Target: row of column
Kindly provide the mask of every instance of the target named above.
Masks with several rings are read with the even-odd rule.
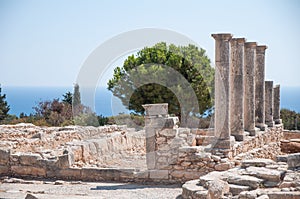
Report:
[[[251,135],[255,135],[257,131],[257,127],[261,130],[265,130],[266,126],[272,127],[274,123],[281,123],[280,116],[280,89],[279,85],[273,88],[273,81],[265,81],[265,51],[268,47],[264,45],[259,45],[255,42],[246,42],[245,38],[232,38],[232,34],[211,34],[215,41],[215,89],[215,135],[219,138],[219,142],[218,146],[222,148],[228,148],[230,135],[233,135],[238,142],[244,140],[244,131],[248,131]]]

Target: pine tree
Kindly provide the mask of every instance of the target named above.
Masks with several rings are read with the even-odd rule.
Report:
[[[9,105],[8,105],[6,100],[6,96],[4,93],[2,96],[1,91],[1,84],[0,86],[0,122],[5,119],[8,115],[8,113],[10,109]]]
[[[73,107],[79,107],[77,106],[81,105],[81,98],[79,89],[79,85],[76,83],[74,87],[73,102]]]

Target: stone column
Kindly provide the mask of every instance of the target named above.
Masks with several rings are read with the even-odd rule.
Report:
[[[256,54],[256,49],[257,43],[255,42],[246,42],[245,45],[245,51],[244,82],[244,122],[245,130],[249,132],[251,136],[256,134],[255,125],[255,76]]]
[[[230,114],[229,103],[230,99],[229,80],[230,53],[230,40],[233,36],[230,34],[212,34],[212,36],[215,40],[215,128],[215,135],[218,140],[215,144],[213,148],[224,149],[230,149]]]
[[[230,127],[231,135],[233,135],[237,141],[243,141],[244,139],[244,94],[243,79],[244,57],[244,48],[245,38],[233,38],[230,43],[231,43],[231,52],[230,75]]]
[[[265,122],[265,51],[268,47],[264,45],[260,46],[256,46],[256,57],[255,78],[255,126],[259,128],[264,131],[266,127]]]
[[[156,167],[156,131],[164,127],[165,123],[165,119],[168,115],[168,106],[167,102],[162,104],[147,104],[142,106],[145,110],[145,124],[146,144],[146,158],[147,168],[150,169],[155,169]]]
[[[273,101],[273,81],[265,81],[265,122],[269,127],[273,127],[274,126],[273,115],[274,106]]]
[[[282,122],[282,120],[280,118],[280,85],[276,85],[273,90],[274,94],[274,103],[273,101],[274,109],[273,119],[275,123],[276,124],[281,124]]]

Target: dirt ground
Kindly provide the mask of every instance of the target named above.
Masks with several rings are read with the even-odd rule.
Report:
[[[8,178],[0,181],[0,199],[22,199],[26,198],[31,199],[35,197],[28,197],[31,194],[39,199],[53,198],[58,199],[103,199],[109,199],[111,198],[122,199],[181,199],[181,185],[153,185],[155,184],[147,185],[126,183],[86,182],[82,182],[78,181],[74,182],[58,181],[45,181],[27,180]]]

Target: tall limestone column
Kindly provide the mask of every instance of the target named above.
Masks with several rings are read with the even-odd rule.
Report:
[[[255,78],[255,126],[259,128],[264,131],[266,127],[265,122],[265,51],[267,48],[267,46],[263,45],[256,47],[256,57]]]
[[[274,94],[274,103],[273,101],[274,109],[273,119],[275,123],[276,124],[281,124],[282,122],[282,120],[280,118],[280,85],[276,85],[273,90]]]
[[[217,137],[218,141],[215,143],[214,148],[221,149],[230,149],[230,112],[229,105],[230,99],[229,80],[230,58],[230,40],[233,36],[230,34],[212,34],[212,36],[215,40],[215,136]]]
[[[274,95],[273,94],[273,81],[265,81],[265,122],[269,127],[273,127],[274,126],[273,115],[274,108],[273,99]]]
[[[244,97],[243,77],[244,59],[244,48],[245,38],[232,38],[230,44],[231,42],[231,52],[230,75],[230,127],[231,135],[234,136],[236,141],[243,141],[244,139]]]
[[[245,45],[245,56],[244,77],[244,124],[245,130],[249,132],[251,136],[256,134],[255,123],[255,76],[256,54],[256,49],[257,43],[255,42],[246,42]]]

